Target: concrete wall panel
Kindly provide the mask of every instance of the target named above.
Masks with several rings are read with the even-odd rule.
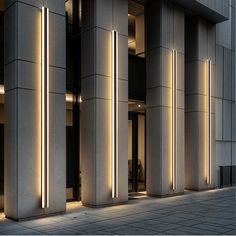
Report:
[[[96,201],[95,189],[96,185],[95,178],[96,178],[95,173],[95,169],[96,167],[94,157],[96,153],[95,145],[96,141],[94,131],[96,130],[95,127],[95,99],[92,99],[88,100],[84,100],[81,104],[81,125],[81,134],[83,135],[83,139],[81,139],[81,173],[83,177],[82,178],[82,186],[86,186],[88,187],[83,187],[82,192],[81,198],[83,202],[84,203],[88,203],[94,205],[95,205]],[[86,161],[84,161],[85,156],[86,157]],[[88,117],[87,114],[91,114]]]
[[[161,171],[156,171],[156,169],[161,167],[162,165],[162,160],[161,156],[162,150],[162,138],[160,130],[161,130],[162,112],[161,114],[162,108],[160,107],[155,107],[157,108],[147,109],[146,114],[146,127],[147,131],[146,136],[146,142],[148,145],[146,151],[146,158],[147,171],[146,175],[147,187],[147,194],[158,195],[162,194],[161,193],[162,185],[162,180]],[[148,131],[152,130],[152,132]],[[153,158],[149,158],[149,156],[151,157]],[[155,147],[160,147],[158,148]]]
[[[224,48],[224,81],[224,86],[223,84],[224,90],[224,99],[231,100],[232,98],[232,66],[231,64],[232,60],[231,50]]]
[[[215,126],[216,132],[216,140],[222,140],[223,138],[223,129],[222,125],[223,117],[223,111],[222,100],[220,99],[215,99],[215,103],[216,115],[216,128]]]
[[[4,148],[5,163],[4,164],[4,187],[5,185],[4,194],[5,195],[4,202],[4,211],[6,215],[10,215],[12,217],[17,217],[17,212],[18,202],[16,197],[17,195],[17,168],[18,170],[17,161],[17,142],[18,144],[17,135],[17,121],[13,118],[17,112],[17,92],[15,89],[5,93],[5,123]],[[9,203],[11,204],[7,204],[7,200]]]
[[[81,45],[83,45],[82,49],[83,61],[82,65],[81,70],[82,77],[85,77],[93,75],[95,72],[95,67],[94,52],[96,47],[95,46],[95,42],[96,32],[91,30],[83,33],[83,37],[81,37]]]
[[[128,28],[127,19],[126,15],[128,14],[128,5],[126,0],[113,0],[113,24],[114,30],[116,30],[122,35],[128,37]]]
[[[231,114],[232,110],[231,112],[231,102],[224,100],[223,101],[223,140],[226,141],[230,141],[231,139],[232,126],[231,119],[232,119]]]
[[[223,62],[224,60],[223,47],[217,44],[216,45],[216,66],[215,89],[215,97],[219,98],[223,98],[223,86],[224,66]]]
[[[17,26],[16,33],[17,31],[17,55],[18,59],[21,59],[29,62],[40,63],[41,63],[41,49],[40,51],[41,45],[41,13],[40,9],[33,7],[29,5],[23,4],[19,2],[20,3],[16,3],[17,7],[17,11],[18,15]]]
[[[184,24],[185,26],[184,20],[185,20],[184,16],[184,12],[180,10],[174,9],[174,43],[174,47],[178,52],[179,53],[183,53],[184,55],[185,49],[185,43],[183,39],[183,34],[184,36],[185,29]]]
[[[17,128],[17,155],[18,159],[17,164],[17,190],[18,192],[15,197],[18,199],[17,214],[16,218],[25,218],[31,216],[43,215],[43,209],[40,209],[41,191],[41,159],[40,120],[39,99],[40,94],[35,91],[29,91],[22,89],[19,90],[16,90],[18,103],[17,104],[17,109],[25,112],[18,113]]]
[[[173,32],[174,26],[174,9],[171,7],[170,7],[168,2],[167,1],[163,1],[163,4],[161,4],[161,18],[159,23],[161,26],[161,33],[159,36],[161,39],[161,44],[160,46],[167,48],[173,48],[174,44],[174,30]]]
[[[161,69],[158,65],[162,64],[161,63],[161,48],[156,48],[158,49],[151,50],[147,53],[146,58],[146,77],[150,79],[147,79],[146,84],[147,89],[150,88],[156,87],[161,85]]]
[[[5,44],[4,51],[4,64],[6,64],[16,59],[17,51],[17,14],[18,6],[19,5],[15,4],[5,12],[5,16],[4,25],[5,29],[7,28],[8,30],[4,32],[4,40]]]
[[[227,8],[230,9],[229,14],[229,20],[222,22],[216,25],[216,42],[221,45],[227,48],[231,49],[232,45],[231,38],[231,20],[231,8]]]
[[[50,96],[50,130],[50,163],[49,162],[50,168],[50,207],[47,209],[45,209],[45,214],[52,214],[56,212],[65,212],[66,208],[66,105],[65,96],[62,92],[62,94],[51,93]]]
[[[127,80],[128,82],[128,59],[127,55],[128,47],[128,38],[127,36],[119,35],[119,49],[118,47],[119,60],[118,64],[119,70],[118,75],[119,79]]]

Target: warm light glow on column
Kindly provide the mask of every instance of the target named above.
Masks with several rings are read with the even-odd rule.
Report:
[[[72,103],[74,98],[73,97],[73,93],[66,93],[66,102],[71,103]],[[78,102],[81,103],[82,103],[82,99],[81,94],[78,98]]]
[[[176,158],[177,160],[177,52],[178,51],[174,50],[172,52],[172,189],[174,190],[176,189],[177,175],[176,176],[177,163]]]
[[[112,198],[117,198],[118,196],[118,32],[114,31],[112,31]]]
[[[42,208],[49,208],[49,8],[42,7],[42,45],[42,68],[41,91],[41,122],[42,120],[41,127],[41,148],[42,146],[41,153],[42,151],[41,158],[41,166],[42,196]]]
[[[207,117],[206,123],[207,135],[207,143],[206,162],[206,167],[207,173],[206,180],[207,184],[211,184],[211,60],[207,60],[206,62],[207,70],[207,78],[206,76],[207,82],[207,87],[206,85],[207,91],[207,113],[206,117]]]
[[[0,85],[0,94],[5,94],[4,85]]]

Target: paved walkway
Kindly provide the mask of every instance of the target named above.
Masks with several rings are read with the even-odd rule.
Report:
[[[155,198],[145,198],[132,200],[126,205],[109,207],[100,209],[92,209],[80,206],[75,207],[75,203],[68,204],[68,214],[56,216],[45,218],[22,222],[15,222],[4,218],[0,216],[0,234],[134,234],[138,235],[153,234],[206,234],[236,234],[236,221],[235,194],[236,188],[226,188],[228,189],[215,190],[200,192],[187,192],[185,195],[159,199]]]

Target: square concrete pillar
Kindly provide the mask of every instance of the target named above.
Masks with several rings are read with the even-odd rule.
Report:
[[[184,13],[176,8],[168,1],[151,1],[147,3],[146,12],[146,69],[147,73],[146,92],[147,114],[146,115],[147,129],[146,133],[147,167],[147,194],[154,196],[163,196],[183,193],[184,189],[184,98]],[[176,89],[177,97],[177,139],[176,162],[176,190],[172,189],[173,178],[172,177],[172,67],[172,52],[174,48],[177,52],[177,85]]]
[[[85,0],[82,6],[83,27],[82,32],[82,97],[83,101],[81,105],[81,158],[82,180],[82,204],[95,207],[105,205],[127,202],[128,198],[128,2],[125,0]],[[118,117],[118,131],[119,135],[118,140],[118,157],[119,161],[118,180],[118,198],[112,198],[112,157],[111,140],[112,136],[111,119],[111,97],[112,85],[111,81],[112,69],[112,56],[111,41],[112,30],[118,31],[118,81],[118,108],[119,112]]]
[[[5,79],[5,155],[5,197],[4,210],[6,217],[12,218],[16,220],[64,212],[66,207],[66,132],[65,79],[65,19],[64,0],[48,0],[44,1],[24,0],[20,1],[12,0],[6,0],[5,23],[5,56],[4,61]],[[49,163],[49,208],[41,209],[41,144],[41,10],[44,2],[45,7],[49,7],[49,32],[50,36],[49,43],[49,104],[50,108],[49,117],[49,148],[50,152]]]
[[[216,82],[215,75],[215,47],[216,49],[215,40],[215,26],[199,18],[195,18],[189,20],[186,26],[186,60],[185,69],[186,73],[185,84],[185,102],[186,106],[185,115],[185,163],[186,177],[185,175],[186,188],[189,189],[199,190],[213,188],[215,185],[215,108],[215,86]],[[206,62],[209,58],[212,64],[211,73],[212,75],[211,82],[211,112],[210,116],[211,122],[211,171],[212,174],[211,179],[211,184],[207,184],[207,170],[208,157],[207,145],[208,141],[206,134],[208,128],[207,124],[208,120],[208,113],[206,105],[208,101],[207,83],[208,79],[206,73]]]

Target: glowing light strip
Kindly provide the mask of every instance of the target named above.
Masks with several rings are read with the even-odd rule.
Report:
[[[73,102],[73,94],[71,93],[67,93],[66,96],[66,102],[70,103]],[[83,97],[79,96],[78,101],[80,103],[82,103],[82,98]]]
[[[114,31],[112,31],[112,198],[117,198],[118,196],[118,32]]]
[[[208,144],[207,151],[207,159],[206,157],[207,163],[206,162],[207,170],[207,179],[206,181],[209,186],[211,183],[211,60],[207,60],[206,65],[207,63],[207,85],[208,83],[207,90],[207,97],[208,101],[207,104],[207,140]]]
[[[172,189],[174,190],[176,189],[177,175],[176,176],[177,163],[176,159],[177,159],[177,116],[177,52],[178,51],[174,50],[172,52]]]
[[[41,159],[42,171],[41,175],[42,177],[41,182],[42,180],[42,208],[49,208],[49,9],[42,6],[42,63],[42,69],[41,92],[41,110],[42,128],[41,126],[42,133],[42,137],[41,144],[42,148],[41,150],[42,154]]]
[[[0,85],[0,93],[1,95],[5,94],[4,85]]]
[[[66,102],[73,102],[73,94],[71,93],[67,93],[66,96]]]

